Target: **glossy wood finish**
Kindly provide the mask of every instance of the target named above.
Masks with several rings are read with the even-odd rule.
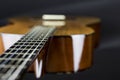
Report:
[[[92,66],[92,63],[93,59],[92,61],[93,49],[94,49],[93,46],[93,40],[94,30],[90,28],[83,25],[81,25],[77,22],[73,20],[68,20],[67,22],[66,20],[66,25],[62,27],[59,27],[55,32],[53,38],[51,38],[51,41],[49,46],[47,59],[46,68],[46,72],[73,72],[73,51],[72,42],[71,35],[84,34],[86,35],[84,46],[84,49],[82,55],[82,60],[79,67],[79,70],[83,70],[88,68]]]
[[[94,42],[93,42],[95,38],[94,37],[94,30],[93,30],[90,28],[85,26],[88,26],[88,22],[86,21],[81,23],[80,24],[79,19],[77,19],[73,20],[75,19],[70,20],[72,19],[67,19],[65,22],[67,23],[63,26],[58,27],[58,28],[54,34],[54,38],[53,36],[51,43],[49,43],[51,47],[51,50],[49,47],[48,51],[46,48],[48,54],[47,57],[46,72],[66,72],[73,71],[73,68],[72,53],[73,55],[72,50],[72,44],[70,36],[72,34],[85,34],[86,36],[85,41],[84,52],[83,50],[82,60],[80,64],[80,70],[86,69],[92,66],[92,60],[93,62],[92,58],[93,52],[94,47],[93,49]],[[30,30],[30,29],[33,25],[42,24],[42,21],[40,19],[24,17],[25,18],[13,18],[9,20],[14,24],[11,24],[4,27],[2,27],[0,28],[0,32],[9,33],[20,34],[24,34],[28,31]],[[56,66],[58,61],[57,59],[58,59],[57,57],[64,59],[60,62],[59,61],[59,65],[61,65],[62,66]],[[91,24],[91,25],[95,25],[97,23],[95,22],[94,24],[94,20]],[[58,51],[57,51],[54,49],[58,48]],[[62,68],[60,69],[59,67],[60,67]],[[57,47],[56,46],[57,43]],[[88,20],[89,22],[89,19]],[[89,23],[90,25],[90,22]]]
[[[51,41],[49,46],[47,60],[46,67],[46,71],[49,72],[73,72],[73,52],[72,41],[70,36],[61,36],[63,37],[58,36],[54,36]],[[82,54],[82,59],[80,64],[79,65],[79,70],[84,70],[90,68],[93,64],[93,48],[94,50],[92,41],[93,37],[91,33],[90,35],[86,35],[85,42],[84,41],[84,46]]]
[[[101,28],[100,30],[101,24],[99,23],[95,23],[97,24],[92,24],[86,25],[89,27],[95,30],[95,32],[93,40],[95,44],[94,45],[95,49],[98,45],[99,47],[100,39],[100,34]]]
[[[68,18],[74,20],[77,22],[79,22],[77,23],[91,28],[94,29],[95,33],[94,38],[93,36],[94,40],[93,38],[94,42],[93,40],[94,44],[95,48],[96,47],[99,45],[100,39],[100,35],[101,27],[100,29],[101,25],[101,19],[97,17],[84,16],[76,17],[72,16],[74,17]]]
[[[0,36],[0,53],[1,55],[4,50],[3,41],[1,35]]]
[[[97,47],[98,46],[100,41],[99,42],[100,38],[100,32],[101,28],[100,30],[101,24],[101,19],[97,17],[83,16],[75,17],[77,16],[73,16],[71,17],[67,17],[66,21],[67,25],[72,25],[68,23],[71,23],[71,21],[74,27],[77,23],[77,26],[79,24],[84,26],[89,27],[93,29],[94,29],[95,33],[93,39],[94,37],[93,41],[94,39],[93,43],[94,41],[94,46]],[[42,20],[40,18],[42,17],[34,17],[36,18],[32,17],[34,18],[26,17],[20,17],[18,18],[14,18],[9,20],[14,23],[16,21],[21,23],[25,25],[27,24],[28,25],[29,23],[29,28],[33,26],[32,25],[38,24],[42,24]]]

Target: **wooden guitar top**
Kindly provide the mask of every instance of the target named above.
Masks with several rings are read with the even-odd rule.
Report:
[[[73,34],[86,34],[86,35],[94,33],[94,29],[93,31],[92,29],[88,27],[84,27],[88,24],[90,24],[90,22],[91,21],[91,25],[92,24],[96,23],[97,22],[99,21],[97,20],[94,21],[94,19],[92,20],[93,21],[89,20],[89,17],[88,20],[83,18],[83,21],[82,23],[79,21],[82,21],[80,18],[75,18],[77,19],[69,19],[65,20],[65,25],[60,27],[59,28],[59,29],[55,31],[54,35],[57,36],[67,36]],[[28,17],[17,17],[9,19],[12,24],[10,24],[0,28],[0,32],[7,33],[22,34],[23,34],[30,30],[30,28],[34,25],[42,25],[42,20],[40,19],[36,19]]]

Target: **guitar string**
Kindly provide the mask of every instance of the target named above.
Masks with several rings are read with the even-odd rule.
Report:
[[[28,58],[25,56],[28,56],[30,50],[31,50],[32,46],[34,46],[37,47],[35,46],[36,42],[33,42],[35,43],[31,43],[33,44],[31,45],[30,44],[29,42],[28,46],[31,46],[31,47],[28,49],[25,48],[21,50],[24,50],[22,51],[27,50],[24,55],[23,54],[21,58]],[[39,36],[43,33],[41,31],[40,33],[36,31],[36,34],[34,35],[39,34],[37,36]],[[34,40],[36,36],[34,36],[33,37]],[[29,38],[28,39],[29,41]],[[23,53],[24,53],[24,52],[23,51]],[[26,53],[27,53],[27,54],[26,55]]]
[[[14,69],[12,69],[17,67],[11,67],[13,68],[6,72],[8,73],[6,76],[6,77],[10,75],[11,71],[12,73]],[[4,78],[4,77],[3,76],[3,78]]]
[[[10,59],[10,58],[8,60],[4,62],[4,64],[5,65],[8,65],[6,64],[5,63],[11,60]],[[14,69],[11,70],[11,68],[16,68],[18,66],[13,67],[13,65],[10,69],[12,72]],[[6,69],[2,69],[2,70],[4,73]],[[3,66],[4,65],[2,65],[0,65],[2,68]],[[12,50],[8,53],[9,54]],[[13,55],[15,54],[10,54]],[[12,62],[10,62],[10,63],[11,63]],[[9,67],[10,67],[10,66],[9,65]]]
[[[21,44],[21,47],[17,50],[15,51],[17,52],[15,52],[11,54],[12,56],[16,54],[13,54],[16,53],[18,54],[16,57],[18,57],[19,55],[18,52],[16,51],[20,50],[22,46]],[[32,33],[34,35],[36,33]],[[11,51],[13,50],[15,49],[11,49]],[[31,34],[29,35],[33,36]],[[24,42],[23,46],[25,44]],[[22,51],[24,51],[23,49]],[[10,51],[9,53],[11,53]],[[6,60],[5,62],[7,62]],[[22,52],[21,51],[21,53],[22,53]],[[15,57],[14,57],[14,58],[15,58]]]
[[[26,54],[27,56],[27,52],[25,53],[20,57],[23,58]],[[21,61],[19,59],[16,64],[18,65]],[[9,70],[8,73],[12,73],[13,71],[14,70]],[[37,34],[38,31],[35,31],[37,32],[33,34],[33,36]],[[21,50],[24,51],[24,50],[25,49]],[[23,53],[22,51],[21,53]],[[25,39],[25,38],[24,37],[24,39]],[[29,39],[28,38],[28,40],[29,40]],[[28,43],[28,45],[29,45],[29,44]],[[28,49],[28,51],[29,51],[29,50]],[[28,60],[29,60],[29,59],[28,58]]]
[[[28,45],[26,47],[22,48],[25,44],[26,43],[28,42],[24,42],[24,44],[21,45],[22,46],[18,48],[18,50],[26,48]],[[24,39],[21,40],[21,41],[25,39],[27,36],[25,36]],[[33,35],[37,33],[32,33]],[[11,50],[15,50],[13,49],[15,48],[11,49]],[[19,43],[18,46],[20,46],[20,45]],[[30,35],[32,36],[31,33]],[[30,36],[29,38],[31,38]],[[29,36],[29,35],[28,34],[28,36]],[[26,41],[27,41],[27,40],[26,39]],[[16,52],[17,52],[17,51],[16,50]],[[15,52],[14,51],[14,53],[15,53]],[[22,43],[23,43],[23,42],[22,42]]]
[[[19,66],[19,67],[14,73],[17,75],[11,75],[13,76],[9,78],[12,80],[15,79],[18,75],[20,72],[19,68],[20,69],[23,69],[27,62],[27,60],[25,60],[22,65],[23,66]],[[43,40],[47,38],[48,40],[48,38],[55,28],[51,28],[49,31],[48,30],[46,34],[43,39]],[[35,53],[31,53],[28,58],[30,58],[32,54],[33,54]],[[40,42],[38,46],[41,44]],[[43,47],[43,46],[42,45],[42,47]],[[34,51],[35,51],[35,50],[34,49]]]
[[[8,54],[11,53],[11,52],[13,49],[10,49],[10,51],[6,52],[7,50],[5,51],[5,53],[4,53],[1,55],[3,59],[3,57],[7,57]],[[25,36],[21,37],[24,38]],[[3,55],[5,54],[5,56],[2,56]],[[32,32],[31,33],[32,33]],[[26,35],[27,35],[27,34]],[[13,44],[14,45],[14,44]],[[9,50],[9,49],[8,50]]]
[[[11,58],[14,54],[11,52],[15,49],[10,49],[10,51],[6,53],[7,50],[6,49],[5,53],[2,53],[6,55],[5,56],[1,58],[7,58],[7,56],[11,53],[12,53],[11,56]],[[3,61],[5,62],[1,64],[4,64],[8,62],[9,61]],[[30,33],[31,35],[34,31],[33,29],[32,32]],[[15,53],[19,50],[17,50],[13,53]],[[24,38],[26,36],[21,37]],[[17,48],[20,49],[22,47]],[[14,44],[13,43],[13,45],[14,45]],[[8,50],[9,50],[9,49],[8,48]]]

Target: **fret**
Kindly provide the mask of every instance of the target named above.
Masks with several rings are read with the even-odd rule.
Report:
[[[26,59],[16,58],[11,58],[13,59],[5,58],[0,58],[0,60],[9,60],[13,61],[18,60],[22,61],[23,59],[23,61],[26,60],[31,61],[33,59],[28,59],[24,58]],[[35,56],[34,54],[33,56]],[[1,65],[0,64],[0,66],[1,66]]]
[[[34,59],[36,55],[32,54],[34,55],[31,55],[30,59]]]
[[[6,54],[2,54],[1,56],[0,54],[0,58],[4,57],[5,55],[6,57]]]
[[[15,55],[11,54],[13,55],[9,54],[5,56],[7,57],[5,58],[11,58],[16,56],[18,55],[13,54]]]
[[[4,60],[0,61],[1,66],[2,64],[6,64],[10,62],[8,61],[11,59],[7,60]]]
[[[46,28],[40,27],[36,27],[34,28],[28,33],[19,40],[14,44],[7,50],[3,53],[5,54],[0,55],[0,80],[13,80],[17,79],[24,69],[25,69],[31,65],[29,64],[33,64],[30,62],[33,62],[45,44],[49,37],[51,35],[55,28]],[[6,74],[1,73],[3,72]]]
[[[2,73],[1,77],[0,75],[1,79],[2,80],[10,80],[5,78],[8,77],[17,69],[15,67],[11,66],[13,68],[11,68],[6,72],[7,74]]]
[[[24,40],[18,42],[41,42],[42,39],[37,39],[39,40]],[[45,41],[49,39],[44,39]]]
[[[29,49],[30,47],[34,45],[38,45],[38,42],[34,42],[34,43],[33,42],[30,42],[30,43],[22,43],[22,45],[20,44],[21,45],[21,49],[24,49],[26,48]],[[16,50],[13,49],[16,49],[16,46],[17,46],[17,48],[20,48],[20,46],[19,46],[15,44],[14,46],[11,46],[9,49],[9,50],[6,51],[6,52],[10,52],[10,51],[13,53],[16,51]],[[43,42],[45,42],[44,40]],[[39,41],[40,42],[40,41]],[[11,50],[10,50],[11,49]]]
[[[34,38],[34,40],[37,40],[40,36],[42,39],[42,36],[43,38],[42,33],[38,32],[38,33]],[[39,35],[39,33],[40,33],[40,34]]]
[[[19,48],[18,52],[17,50],[13,48],[12,49],[10,48],[12,50],[8,50],[5,52],[7,52],[15,53],[14,52],[19,53],[23,52],[21,53],[26,53],[30,47],[31,49],[32,49],[36,48],[36,44],[37,45],[39,44],[37,43],[33,43],[29,45],[33,45],[33,47],[31,48],[31,46],[22,46],[20,50]],[[13,58],[17,55],[13,54],[15,55],[9,55],[10,54],[8,53],[8,56],[7,54],[6,57],[15,56]],[[34,50],[30,50],[28,53],[32,52]],[[38,48],[40,48],[40,46],[38,46],[37,47]],[[37,51],[36,50],[36,52],[37,52]],[[16,52],[16,51],[17,51],[17,52]]]
[[[12,65],[7,64],[7,65],[0,65],[0,69],[2,69],[2,70],[0,70],[1,72],[0,73],[3,73],[2,70],[6,70],[6,71],[3,72],[12,73],[13,72],[13,70],[17,69],[17,67],[19,67],[24,62],[24,60],[22,60],[18,62],[16,60],[17,64],[16,65],[14,65],[16,63],[12,62]],[[23,69],[27,67],[25,65]],[[7,67],[7,70],[6,70]],[[3,68],[3,67],[5,67]],[[27,60],[27,59],[26,59]],[[8,68],[9,68],[9,69]],[[9,70],[9,71],[8,71]],[[8,72],[7,71],[8,71]],[[6,79],[5,79],[6,80]]]
[[[21,46],[21,50],[22,49],[26,48],[26,46]]]
[[[11,62],[11,60],[15,60],[16,59],[18,61],[19,60],[20,61],[20,60],[25,60],[25,59],[19,59],[19,58],[27,58],[28,55],[21,55],[20,53],[18,56],[17,54],[12,54],[12,55],[8,54],[5,58],[0,58],[0,60],[2,60],[3,59],[3,61],[0,61],[1,64],[9,64],[9,62],[11,62],[10,64],[15,64],[15,61],[13,62],[13,61]],[[16,58],[14,59],[14,58]],[[17,56],[17,57],[16,57]],[[12,58],[12,59],[11,59]]]
[[[0,68],[4,68],[2,67],[7,68],[16,68],[20,65],[0,65]]]
[[[20,44],[19,46],[14,47],[16,48],[20,48]]]
[[[25,57],[24,58],[28,58],[26,56],[29,56],[25,54],[24,53],[26,53],[27,51],[27,54],[33,52],[34,49],[22,49],[24,50],[21,49],[20,51],[20,49],[16,52],[17,54],[11,53],[13,54],[8,54],[3,58],[9,58],[7,57],[12,58],[18,57],[16,58],[22,58],[24,55]],[[34,53],[38,52],[39,50],[40,49],[36,49]],[[11,52],[15,51],[16,50],[11,50]],[[20,54],[19,54],[20,53],[18,52],[23,53],[24,54]],[[36,48],[35,45],[34,48]]]
[[[6,55],[8,54],[8,53],[3,53]],[[14,54],[17,54],[18,56],[18,53],[17,53],[14,53]],[[25,53],[20,53],[19,54],[23,54],[22,55]],[[10,53],[9,54],[13,54],[13,53]],[[0,57],[0,58],[4,58],[2,57]],[[34,53],[33,55],[35,55]]]
[[[0,60],[0,64],[1,64],[6,60],[2,60],[1,62]]]
[[[12,50],[10,49],[9,49],[4,52],[8,53]]]
[[[5,73],[11,68],[0,68],[1,73]]]

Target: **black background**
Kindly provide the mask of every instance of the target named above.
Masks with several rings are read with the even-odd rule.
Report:
[[[89,69],[85,71],[76,73],[76,74],[63,75],[47,74],[43,77],[38,80],[120,80],[120,73],[119,75],[120,69],[120,39],[119,35],[120,31],[120,1],[118,0],[0,0],[0,20],[4,20],[5,18],[9,18],[9,17],[25,15],[28,16],[39,16],[46,13],[54,13],[70,15],[89,16],[95,16],[101,18],[102,21],[101,26],[101,30],[100,43],[99,47],[95,49],[94,54],[94,65]],[[27,73],[24,78],[24,80],[37,80],[33,77],[35,76],[31,73]]]

